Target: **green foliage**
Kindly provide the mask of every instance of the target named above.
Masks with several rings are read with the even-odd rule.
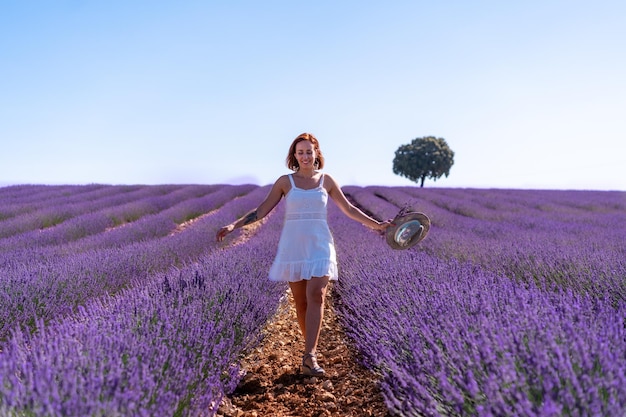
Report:
[[[437,179],[444,175],[447,177],[454,162],[454,153],[449,147],[445,139],[428,136],[429,137],[416,138],[409,144],[402,145],[396,150],[393,162],[393,173],[403,176],[415,182],[421,181],[420,186],[423,187],[425,178]]]

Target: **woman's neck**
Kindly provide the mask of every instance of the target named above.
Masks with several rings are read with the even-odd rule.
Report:
[[[316,173],[315,169],[299,169],[296,173],[297,176],[310,179],[311,178],[316,174]]]

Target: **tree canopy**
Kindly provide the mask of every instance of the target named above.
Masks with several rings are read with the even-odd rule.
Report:
[[[393,172],[398,175],[403,176],[414,182],[420,181],[420,186],[423,187],[425,178],[437,179],[444,175],[447,177],[454,162],[454,153],[449,147],[445,139],[430,136],[413,139],[411,143],[402,145],[396,150],[393,162]]]

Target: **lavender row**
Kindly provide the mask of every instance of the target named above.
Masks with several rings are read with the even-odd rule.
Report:
[[[94,193],[107,187],[107,185],[91,184],[86,186],[66,185],[59,186],[43,185],[17,185],[4,187],[0,187],[0,213],[0,221],[14,216],[46,206],[47,203],[64,200],[71,196],[75,196],[81,193]]]
[[[521,191],[517,194],[508,190],[430,190],[426,191],[388,187],[369,187],[355,192],[364,205],[380,217],[388,216],[394,206],[398,209],[405,205],[414,210],[424,211],[431,217],[432,225],[425,251],[435,256],[473,262],[487,269],[528,282],[545,285],[575,289],[580,292],[589,293],[618,300],[626,300],[626,288],[621,283],[626,273],[626,243],[623,238],[626,233],[622,200],[626,199],[626,194],[617,192]]]
[[[37,200],[31,203],[21,203],[17,205],[8,206],[0,205],[0,210],[8,212],[18,210],[22,213],[0,223],[0,238],[5,238],[13,235],[30,231],[36,231],[51,228],[77,216],[134,201],[144,198],[153,197],[152,203],[157,206],[147,208],[147,210],[156,210],[169,204],[160,197],[175,193],[190,188],[178,185],[162,185],[160,186],[102,186],[92,191],[84,192],[83,188],[91,189],[89,186],[75,186],[74,190],[67,191],[67,195],[49,199]],[[114,217],[111,221],[117,221]]]
[[[87,185],[85,186],[58,186],[49,191],[37,192],[27,198],[13,199],[7,198],[0,200],[0,211],[4,220],[0,224],[2,233],[0,237],[5,237],[31,230],[50,227],[72,217],[73,213],[81,213],[85,206],[91,209],[102,201],[112,197],[130,196],[131,201],[136,193],[143,194],[147,189],[143,186],[123,186]],[[160,187],[154,187],[154,191],[158,191]],[[52,192],[57,189],[63,192]],[[118,203],[113,201],[113,205]]]
[[[31,198],[36,195],[42,196],[47,195],[45,196],[56,195],[54,196],[62,195],[74,189],[75,185],[67,185],[59,186],[40,184],[21,184],[19,185],[12,185],[0,187],[0,200],[4,206],[9,202],[23,202],[25,198]]]
[[[215,230],[233,220],[233,216],[243,214],[255,206],[268,192],[267,187],[255,187],[253,191],[224,205],[218,210],[210,213],[195,222],[194,226],[161,238],[135,242],[118,247],[90,250],[57,258],[51,257],[42,262],[12,262],[0,269],[0,340],[6,338],[10,330],[17,325],[33,328],[37,318],[46,321],[68,314],[91,298],[101,296],[106,293],[113,294],[131,285],[143,282],[154,273],[166,270],[172,266],[183,266],[218,248],[215,242]],[[237,186],[225,186],[226,190],[231,187]]]
[[[462,222],[469,220],[485,220],[479,224],[511,224],[522,229],[540,229],[548,221],[550,228],[573,227],[584,229],[589,226],[605,228],[611,230],[612,226],[606,224],[607,220],[615,222],[615,218],[626,211],[626,192],[519,190],[430,189],[421,191],[411,187],[367,187],[375,195],[396,205],[407,204],[411,207],[420,207],[437,214],[440,225],[453,227],[468,226]]]
[[[440,214],[447,213],[446,220],[469,218],[491,221],[511,221],[520,226],[531,226],[535,217],[557,221],[583,221],[594,224],[602,224],[603,215],[626,212],[626,192],[586,191],[508,190],[454,189],[424,189],[412,187],[390,187],[372,186],[370,187],[347,187],[351,192],[365,194],[369,193],[381,200],[386,201],[396,206],[406,206],[411,209]]]
[[[253,184],[239,186],[198,186],[191,189],[184,188],[160,198],[152,197],[76,217],[50,229],[21,234],[8,239],[0,240],[0,256],[5,258],[26,257],[30,259],[38,259],[44,256],[57,256],[64,253],[74,253],[91,249],[110,247],[118,247],[129,243],[166,236],[181,225],[221,206],[225,203],[254,189]],[[0,260],[0,266],[8,262]],[[37,246],[43,247],[38,250]]]
[[[263,324],[272,317],[285,293],[286,286],[269,282],[266,277],[278,239],[280,216],[270,216],[262,236],[255,236],[247,243],[209,252],[195,264],[153,276],[144,282],[113,297],[102,297],[89,303],[76,314],[46,326],[41,323],[38,331],[32,334],[16,331],[0,353],[0,415],[93,416],[167,416],[213,416],[225,392],[231,392],[239,381],[241,374],[237,364],[241,356],[259,341]],[[231,207],[229,218],[242,207]]]
[[[136,221],[123,224],[118,227],[105,231],[105,233],[88,237],[60,247],[63,250],[70,250],[99,249],[109,247],[121,247],[129,243],[146,241],[152,239],[165,237],[175,232],[190,221],[195,221],[203,215],[207,215],[231,201],[245,196],[259,188],[253,185],[238,185],[236,186],[220,186],[210,194],[202,197],[192,198],[173,205],[154,215],[147,215]],[[261,194],[264,191],[256,191]]]
[[[0,187],[0,222],[5,220],[24,213],[26,204],[35,200],[51,198],[51,196],[60,196],[68,193],[76,187],[72,185],[60,186],[38,185],[14,185],[12,186]],[[32,210],[33,206],[29,206],[27,210]],[[25,201],[26,197],[30,199]]]
[[[499,416],[504,415],[534,416],[623,415],[626,410],[626,332],[623,325],[626,319],[626,305],[566,289],[547,289],[449,258],[436,258],[419,247],[406,251],[395,251],[388,248],[383,240],[354,222],[344,220],[336,209],[331,211],[331,221],[336,241],[341,275],[337,285],[339,319],[363,356],[364,364],[382,376],[381,386],[388,408],[395,415]]]

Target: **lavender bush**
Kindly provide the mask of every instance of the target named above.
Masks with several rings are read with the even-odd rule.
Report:
[[[428,243],[422,250],[437,257],[471,262],[502,274],[541,285],[557,286],[609,297],[617,302],[626,300],[626,288],[623,284],[623,278],[626,274],[626,246],[624,242],[624,213],[626,209],[626,197],[620,192],[566,191],[517,191],[505,190],[423,189],[392,187],[368,187],[359,191],[361,200],[369,198],[365,206],[371,205],[373,212],[381,218],[389,217],[394,205],[399,209],[408,203],[409,208],[428,213],[433,223]]]
[[[0,410],[6,413],[60,416],[106,415],[110,416],[147,415],[209,415],[209,408],[219,403],[224,392],[232,390],[239,379],[237,356],[256,342],[261,327],[275,312],[285,287],[269,284],[261,275],[272,255],[261,245],[242,246],[201,260],[198,265],[157,277],[146,285],[125,291],[113,298],[106,297],[90,303],[77,314],[58,323],[40,329],[32,336],[16,331],[0,356],[0,372],[2,376]],[[250,264],[253,258],[261,261],[256,265]]]
[[[152,186],[130,192],[123,188],[113,188],[118,193],[108,195],[95,201],[85,201],[71,206],[72,217],[65,218],[64,210],[70,211],[66,204],[48,206],[44,215],[38,210],[29,217],[48,216],[64,220],[52,226],[14,234],[10,239],[0,239],[0,252],[22,248],[32,249],[40,246],[65,244],[91,235],[95,235],[111,228],[133,222],[147,215],[161,213],[167,209],[171,209],[173,205],[184,203],[216,191],[220,187],[214,186],[183,186],[173,191],[167,188],[167,193],[160,187]],[[201,212],[197,207],[196,212],[199,216]],[[8,225],[0,223],[4,228]]]
[[[479,199],[469,190],[430,190],[430,199],[417,191],[381,187],[365,189],[352,188],[347,191],[371,212],[384,219],[408,201],[432,216],[431,235],[415,249],[394,252],[380,239],[372,239],[370,231],[332,215],[341,269],[338,287],[341,319],[368,366],[380,373],[387,405],[395,415],[518,416],[542,416],[623,415],[626,410],[626,331],[626,305],[619,295],[623,289],[623,239],[614,239],[624,233],[622,194],[598,193],[590,203],[588,193],[553,192],[552,200],[545,201],[551,193],[524,193],[523,203],[508,199],[510,192],[482,191]],[[574,265],[564,269],[566,256],[553,248],[554,244],[568,254],[576,254],[580,258]],[[605,254],[605,268],[593,254],[599,251]],[[463,201],[473,195],[475,199],[463,206]],[[521,266],[534,260],[522,274]],[[578,227],[568,225],[574,218]],[[558,262],[548,262],[555,255]]]
[[[164,273],[154,274],[113,296],[102,296],[91,300],[75,314],[54,321],[47,325],[39,321],[37,331],[33,333],[15,330],[0,354],[0,412],[7,415],[92,416],[142,416],[167,415],[192,416],[213,415],[224,393],[232,391],[239,380],[238,357],[258,341],[262,326],[275,313],[286,286],[267,282],[266,273],[273,258],[282,219],[279,215],[270,217],[264,227],[267,232],[253,238],[245,244],[222,249],[215,246],[195,263]],[[234,212],[249,210],[250,202],[239,198],[216,213],[208,231],[205,225],[193,224],[184,240],[196,241],[200,236],[213,243],[216,226],[232,220]],[[258,188],[259,192],[267,193],[267,189]]]
[[[16,215],[3,221],[0,231],[0,238],[31,230],[42,229],[55,226],[76,215],[96,209],[112,196],[118,197],[126,192],[132,193],[142,191],[132,186],[114,186],[90,185],[88,186],[75,186],[69,189],[62,187],[63,192],[59,195],[46,192],[42,195],[38,194],[10,200],[15,204],[19,204],[20,210]],[[150,189],[162,192],[168,192],[176,188],[172,186],[155,186]],[[14,211],[14,207],[8,206],[7,211]],[[110,204],[117,204],[114,200]]]
[[[0,267],[3,263],[3,257],[17,257],[21,259],[31,259],[81,252],[91,249],[101,249],[107,247],[120,247],[127,244],[166,236],[171,233],[180,225],[220,207],[230,200],[246,194],[257,187],[250,185],[224,187],[216,186],[206,186],[199,188],[182,187],[176,192],[171,192],[164,196],[142,196],[131,202],[78,216],[49,229],[22,233],[0,241]]]
[[[426,212],[433,220],[429,237],[415,248],[401,252],[390,249],[382,238],[348,218],[331,204],[328,216],[337,246],[340,274],[336,289],[340,319],[366,366],[380,375],[384,397],[390,411],[398,416],[550,416],[625,415],[626,409],[626,378],[625,229],[626,195],[618,192],[442,189],[417,189],[413,187],[345,187],[348,197],[379,219],[392,218],[402,207]],[[234,186],[218,186],[208,195],[201,188],[163,187],[162,196],[181,196],[180,204],[171,200],[125,225],[111,229],[99,227],[76,238],[45,241],[35,249],[6,242],[27,242],[33,227],[56,209],[67,217],[47,231],[61,235],[63,228],[128,204],[109,187],[89,186],[84,188],[23,186],[0,188],[0,256],[0,321],[5,340],[0,346],[0,415],[213,415],[222,396],[233,390],[239,378],[237,359],[259,340],[261,327],[274,313],[286,287],[268,282],[266,274],[274,254],[282,221],[282,205],[261,227],[261,232],[242,245],[215,244],[216,228],[240,216],[260,202],[269,188],[252,186],[238,194]],[[183,230],[171,231],[188,217],[197,218],[206,203],[206,214]],[[119,197],[120,203],[99,208],[89,200],[104,202]],[[138,196],[147,191],[140,186],[127,192]]]
[[[221,210],[215,211],[197,221],[193,228],[189,228],[175,234],[145,241],[138,238],[143,233],[135,234],[132,227],[124,231],[125,236],[135,236],[134,240],[118,247],[94,249],[82,252],[67,250],[65,256],[53,253],[31,260],[33,254],[26,251],[16,251],[5,256],[0,266],[0,340],[6,337],[10,329],[16,325],[33,327],[37,318],[47,321],[59,315],[67,314],[90,298],[116,292],[127,287],[134,281],[141,282],[154,273],[166,270],[172,266],[182,266],[197,259],[217,246],[214,239],[214,230],[231,220],[232,212],[244,212],[252,208],[268,191],[263,187],[255,187],[253,191],[240,198],[229,201],[225,197],[233,198],[241,191],[236,186],[224,186],[225,194],[221,194],[217,206],[207,205],[209,210],[221,206]],[[109,241],[108,233],[102,233],[100,238]]]

